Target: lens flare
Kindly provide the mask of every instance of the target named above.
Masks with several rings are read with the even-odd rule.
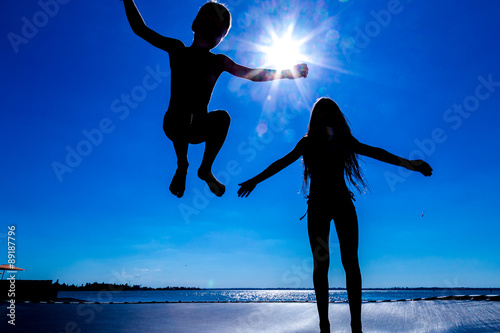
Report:
[[[267,125],[265,123],[261,123],[257,126],[256,130],[258,134],[259,137],[262,137],[267,131]]]

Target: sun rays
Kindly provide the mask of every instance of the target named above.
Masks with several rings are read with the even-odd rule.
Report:
[[[342,57],[338,57],[338,45],[342,39],[338,16],[343,9],[337,7],[333,16],[325,6],[320,4],[312,5],[293,0],[285,12],[280,6],[266,8],[266,13],[262,14],[261,9],[257,6],[248,10],[240,24],[246,29],[238,39],[241,46],[238,54],[245,59],[249,59],[251,65],[260,68],[273,68],[279,71],[292,68],[298,64],[306,63],[309,68],[309,75],[307,79],[301,78],[293,80],[277,80],[265,85],[251,86],[253,100],[261,99],[262,103],[261,117],[255,129],[257,135],[262,136],[269,130],[268,124],[277,124],[286,129],[291,123],[291,119],[288,115],[292,112],[296,115],[308,113],[316,98],[329,93],[324,91],[325,81],[337,80],[338,74],[351,74],[345,68]],[[319,81],[320,77],[326,78]]]
[[[271,66],[279,70],[288,69],[299,63],[307,61],[307,56],[301,53],[301,47],[307,41],[303,39],[299,40],[293,37],[293,25],[289,25],[287,31],[280,37],[274,30],[270,30],[271,44],[269,45],[258,45],[258,50],[264,54],[266,59],[265,67]]]

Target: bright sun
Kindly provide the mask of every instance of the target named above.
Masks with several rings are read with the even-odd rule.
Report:
[[[261,50],[266,54],[266,66],[270,65],[278,69],[283,69],[290,68],[304,60],[305,56],[301,54],[300,48],[304,41],[296,41],[292,36],[293,27],[291,25],[287,32],[282,37],[278,37],[275,33],[272,33],[272,44],[269,46],[261,46]]]

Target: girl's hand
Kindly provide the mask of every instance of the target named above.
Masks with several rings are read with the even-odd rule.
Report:
[[[239,184],[237,184],[241,186],[239,190],[238,191],[238,197],[248,197],[248,196],[253,190],[255,188],[257,184],[258,183],[251,179]]]
[[[412,170],[417,171],[421,173],[425,176],[431,176],[432,174],[433,169],[431,168],[429,164],[422,160],[411,160],[409,161],[410,165],[410,168],[408,169]]]

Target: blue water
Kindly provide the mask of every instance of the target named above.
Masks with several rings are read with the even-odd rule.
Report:
[[[159,290],[137,291],[109,291],[73,291],[75,292],[63,291],[59,292],[58,298],[72,298],[94,302],[210,302],[298,302],[315,301],[314,290]],[[483,295],[500,294],[500,289],[470,289],[422,290],[363,290],[362,297],[363,301],[375,301],[409,299],[424,298],[440,296],[471,295]],[[330,301],[347,301],[347,294],[345,290],[330,290]]]

